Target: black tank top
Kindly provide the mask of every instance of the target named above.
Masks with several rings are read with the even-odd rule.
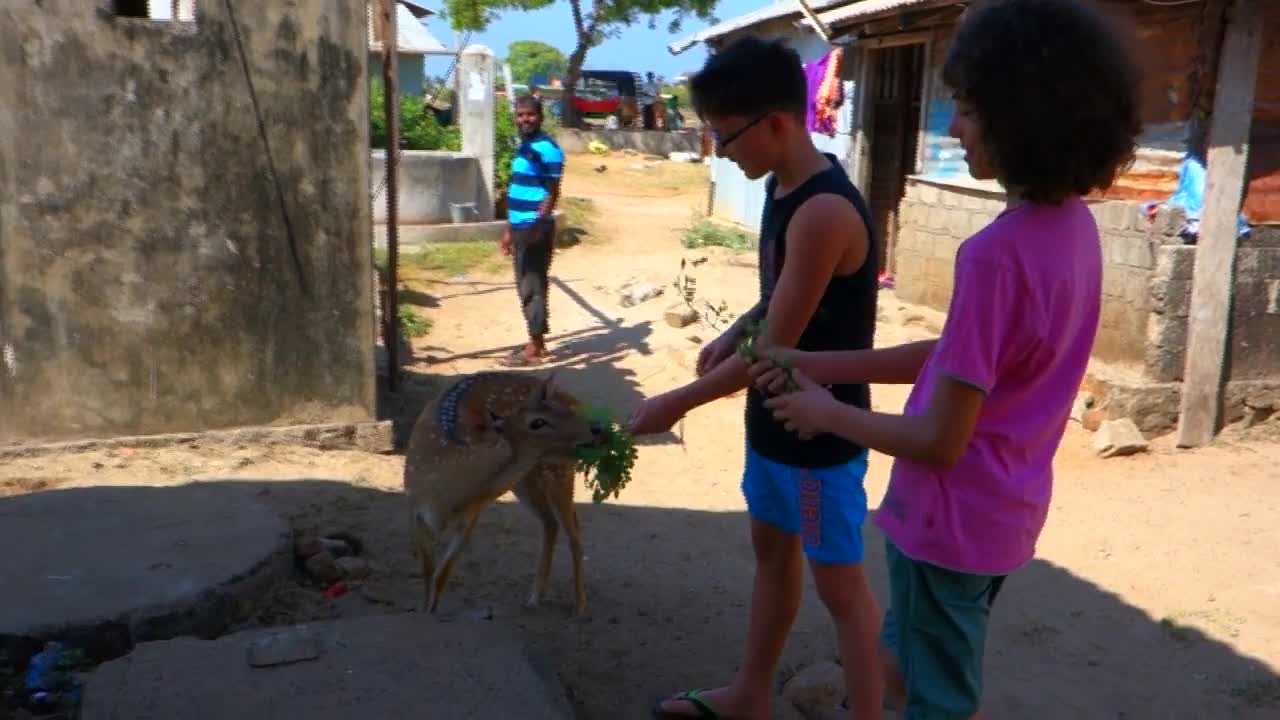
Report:
[[[786,232],[795,211],[809,199],[820,194],[833,194],[846,198],[855,208],[868,228],[868,253],[864,264],[853,273],[831,278],[811,319],[796,346],[802,351],[825,351],[867,349],[873,346],[878,288],[878,247],[869,212],[862,197],[834,156],[825,154],[832,164],[830,168],[814,175],[784,197],[775,198],[776,177],[767,181],[759,245],[760,298],[766,305],[771,297],[786,256]],[[748,390],[746,412],[747,442],[752,449],[769,460],[794,467],[817,469],[843,464],[854,459],[863,449],[835,435],[825,433],[805,442],[773,418],[771,411],[763,405],[766,396],[753,385]],[[870,409],[870,393],[868,384],[828,386],[837,400],[865,409]]]

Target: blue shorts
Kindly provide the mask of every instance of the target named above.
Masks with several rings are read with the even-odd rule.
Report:
[[[862,526],[867,514],[867,499],[863,483],[868,461],[865,449],[850,463],[819,469],[798,468],[770,461],[748,447],[742,487],[751,517],[801,537],[805,554],[812,561],[824,564],[849,564],[863,562]]]

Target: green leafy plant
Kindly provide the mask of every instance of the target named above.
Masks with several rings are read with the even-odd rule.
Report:
[[[762,360],[769,360],[783,370],[786,377],[786,382],[782,394],[798,391],[800,387],[794,378],[793,369],[785,360],[772,359],[767,353],[767,347],[764,343],[764,338],[767,327],[767,321],[762,319],[758,321],[751,321],[745,326],[737,348],[738,355],[749,364],[753,364]]]
[[[398,310],[399,324],[406,336],[413,338],[423,337],[430,332],[432,325],[431,320],[418,314],[413,308],[402,305]]]
[[[435,112],[424,103],[422,98],[402,93],[400,100],[400,148],[407,150],[436,150],[459,151],[461,147],[461,135],[459,126],[441,126],[437,120]],[[386,117],[383,110],[385,90],[381,81],[375,79],[370,84],[370,145],[376,148],[385,148],[387,141]]]
[[[734,250],[748,250],[754,246],[751,237],[745,232],[719,224],[695,212],[693,222],[685,231],[681,240],[683,247],[693,249],[715,246],[725,247]]]
[[[593,502],[600,503],[610,497],[617,498],[621,490],[631,480],[631,472],[638,454],[633,436],[621,428],[607,408],[590,406],[584,406],[581,411],[582,416],[604,427],[604,437],[600,444],[579,448],[577,470],[583,473],[586,486],[591,489]]]

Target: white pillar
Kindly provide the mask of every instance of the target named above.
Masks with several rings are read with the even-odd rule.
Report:
[[[458,88],[457,107],[462,136],[462,152],[478,157],[482,180],[476,209],[482,220],[494,220],[495,187],[495,88],[496,64],[494,52],[484,45],[471,45],[464,49],[458,63]]]

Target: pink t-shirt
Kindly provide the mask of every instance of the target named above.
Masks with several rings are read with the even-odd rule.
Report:
[[[954,292],[940,339],[925,364],[904,409],[906,416],[923,414],[930,403],[938,377],[946,376],[981,389],[986,396],[970,443],[955,466],[943,471],[897,458],[876,522],[889,539],[908,557],[953,570],[977,574],[1004,575],[1030,561],[1048,513],[1052,490],[1052,463],[1086,368],[1098,325],[1101,300],[1102,260],[1099,236],[1094,219],[1083,200],[1071,199],[1059,206],[1026,205],[1010,209],[961,245],[956,258]]]

